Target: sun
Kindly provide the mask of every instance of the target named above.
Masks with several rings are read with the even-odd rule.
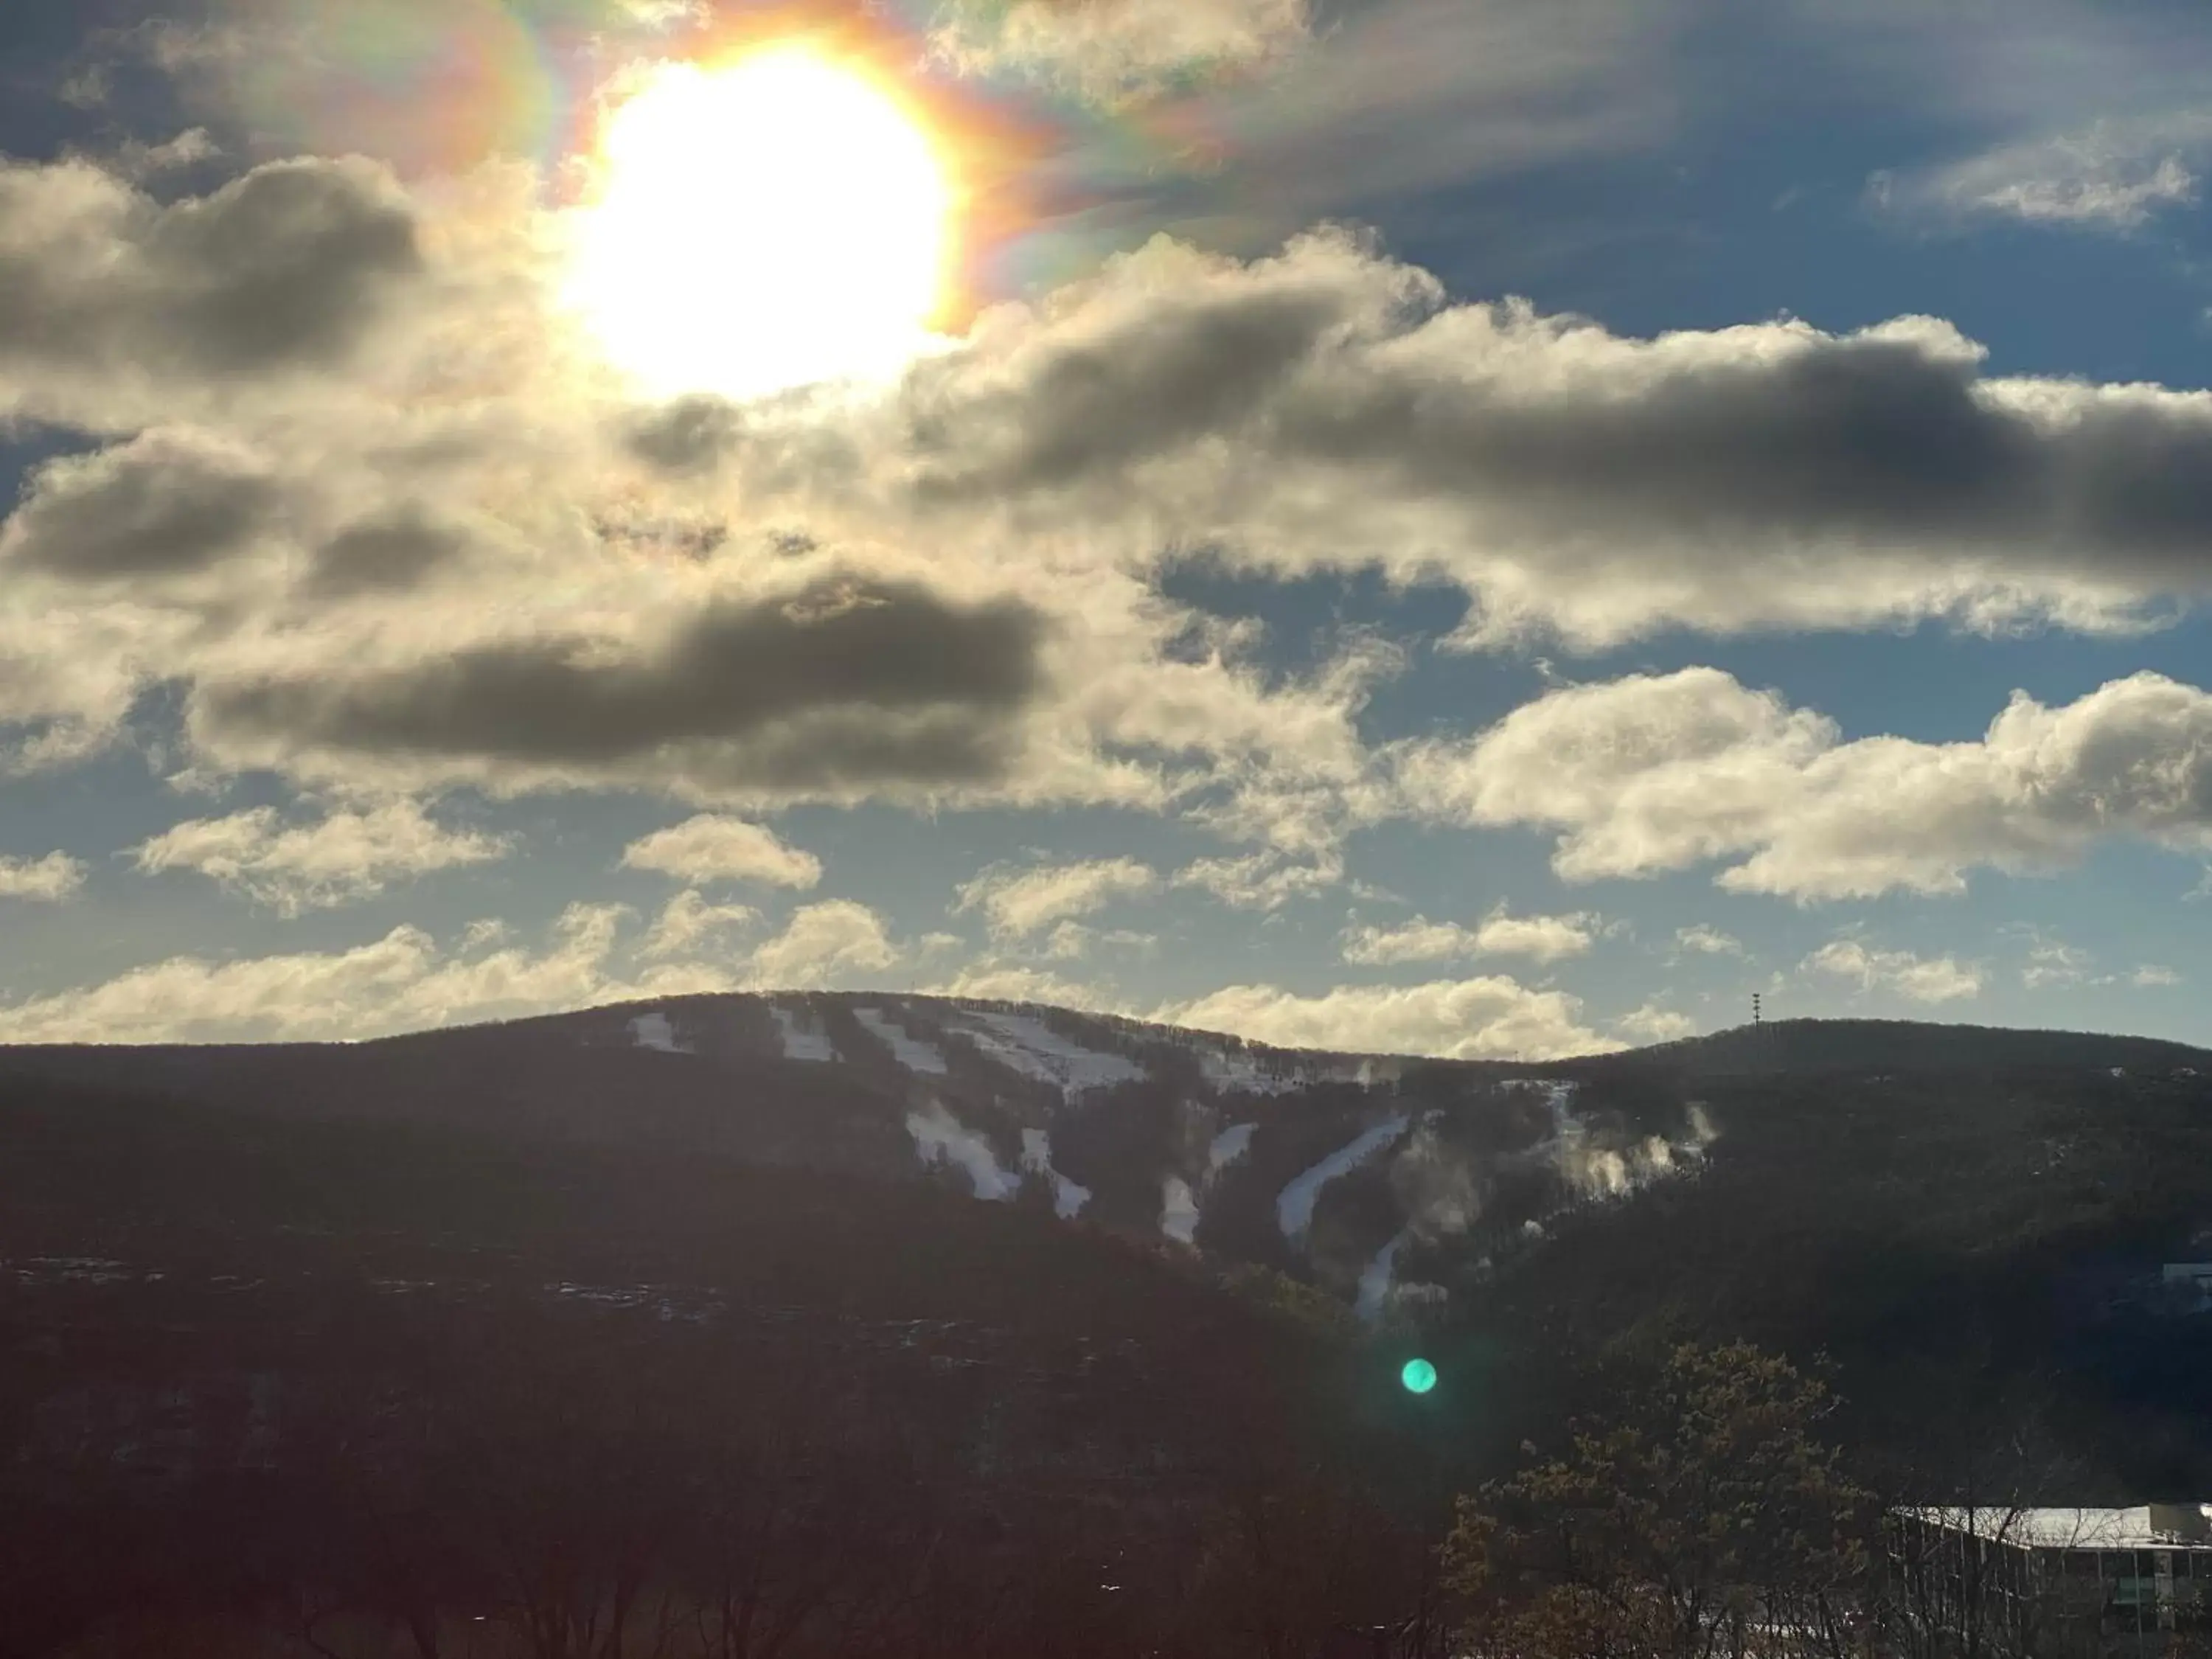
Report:
[[[673,64],[658,68],[611,115],[600,137],[593,193],[580,208],[563,297],[608,361],[650,397],[707,392],[743,400],[828,380],[889,379],[928,349],[949,270],[954,198],[946,167],[928,133],[892,95],[862,74],[800,45],[763,49],[720,68]]]

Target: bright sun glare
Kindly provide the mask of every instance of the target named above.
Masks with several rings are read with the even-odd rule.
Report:
[[[927,348],[945,272],[952,194],[930,138],[894,100],[860,75],[799,46],[765,50],[720,69],[676,64],[658,70],[610,118],[601,139],[598,191],[583,212],[566,295],[609,360],[652,396],[709,392],[742,399],[830,380],[889,378]]]

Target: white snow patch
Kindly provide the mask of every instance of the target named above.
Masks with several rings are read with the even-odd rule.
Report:
[[[671,1054],[690,1054],[695,1052],[690,1047],[678,1042],[672,1024],[665,1012],[658,1011],[631,1018],[629,1027],[635,1047]]]
[[[1413,1235],[1413,1229],[1410,1226],[1400,1231],[1385,1244],[1360,1275],[1355,1303],[1355,1313],[1362,1322],[1371,1324],[1381,1319],[1391,1297],[1395,1256]]]
[[[1170,1175],[1164,1178],[1163,1183],[1163,1206],[1160,1224],[1164,1235],[1186,1245],[1194,1245],[1195,1231],[1200,1218],[1200,1209],[1191,1187],[1181,1177]]]
[[[968,1173],[975,1199],[989,1201],[1010,1201],[1019,1190],[1021,1179],[1002,1169],[988,1141],[960,1123],[940,1103],[932,1101],[927,1108],[909,1112],[905,1121],[922,1164],[932,1168],[942,1164],[956,1164]]]
[[[818,1025],[805,1021],[799,1014],[781,1006],[772,1006],[771,1011],[779,1027],[784,1057],[791,1061],[835,1062],[840,1058],[825,1032]]]
[[[1054,1185],[1055,1213],[1063,1220],[1076,1218],[1092,1195],[1091,1190],[1060,1174],[1053,1166],[1049,1133],[1042,1129],[1026,1128],[1023,1130],[1023,1170],[1048,1178]]]
[[[1053,1183],[1053,1212],[1063,1221],[1071,1221],[1084,1212],[1084,1206],[1091,1202],[1091,1188],[1079,1186],[1053,1167],[1053,1138],[1048,1129],[1025,1128],[1022,1132],[1022,1167],[1030,1175],[1040,1175]]]
[[[1359,1166],[1395,1142],[1407,1129],[1407,1118],[1401,1114],[1376,1125],[1292,1181],[1278,1197],[1279,1225],[1285,1237],[1294,1243],[1304,1239],[1310,1231],[1314,1210],[1322,1190],[1332,1181]]]
[[[1125,1056],[1088,1050],[1066,1041],[1038,1019],[1027,1016],[988,1012],[972,1015],[973,1024],[955,1028],[989,1057],[1018,1073],[1058,1087],[1068,1100],[1086,1091],[1145,1079],[1148,1073]]]
[[[942,1075],[948,1070],[941,1053],[932,1044],[910,1037],[902,1027],[885,1018],[879,1010],[870,1008],[854,1008],[855,1020],[889,1047],[896,1060],[912,1073]]]
[[[1249,1151],[1251,1140],[1259,1126],[1255,1121],[1235,1125],[1224,1130],[1215,1137],[1210,1146],[1208,1158],[1208,1177],[1217,1176],[1221,1170],[1243,1158]]]

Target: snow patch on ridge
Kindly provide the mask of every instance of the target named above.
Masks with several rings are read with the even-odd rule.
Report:
[[[1371,1324],[1379,1321],[1388,1308],[1393,1286],[1395,1257],[1414,1234],[1414,1228],[1409,1225],[1389,1241],[1364,1270],[1358,1282],[1354,1310],[1360,1321]]]
[[[1209,1148],[1207,1173],[1210,1180],[1223,1170],[1242,1159],[1249,1151],[1251,1140],[1259,1125],[1255,1122],[1245,1122],[1226,1128],[1215,1137]]]
[[[1021,1178],[1003,1170],[987,1140],[959,1122],[940,1103],[933,1101],[926,1108],[909,1112],[905,1124],[915,1144],[917,1153],[925,1166],[956,1165],[967,1173],[975,1198],[985,1201],[1009,1202],[1021,1188]]]
[[[1303,1241],[1310,1231],[1315,1207],[1321,1193],[1329,1182],[1355,1169],[1391,1146],[1406,1132],[1409,1120],[1400,1114],[1375,1126],[1293,1180],[1278,1196],[1278,1222],[1285,1239],[1295,1243]]]
[[[799,1013],[779,1005],[771,1005],[771,1011],[779,1028],[784,1057],[789,1060],[821,1063],[837,1061],[839,1055],[824,1031],[817,1025],[804,1021]]]
[[[895,1059],[908,1070],[919,1074],[945,1075],[947,1067],[942,1054],[933,1045],[909,1036],[906,1031],[875,1008],[854,1008],[854,1018],[890,1048]]]
[[[955,1029],[985,1054],[1017,1073],[1057,1087],[1069,1101],[1084,1091],[1146,1079],[1146,1070],[1124,1056],[1085,1049],[1071,1042],[1032,1017],[997,1012],[977,1012],[969,1017],[972,1023]]]
[[[1022,1163],[1024,1170],[1048,1179],[1053,1183],[1055,1213],[1063,1220],[1076,1218],[1092,1195],[1091,1190],[1060,1174],[1053,1166],[1049,1133],[1042,1129],[1025,1128],[1022,1131],[1024,1146]]]
[[[1191,1186],[1181,1177],[1170,1175],[1163,1181],[1163,1206],[1159,1226],[1165,1236],[1186,1245],[1194,1245],[1194,1235],[1200,1218],[1200,1212]]]
[[[670,1054],[690,1054],[696,1050],[678,1042],[672,1024],[665,1012],[655,1011],[633,1018],[628,1023],[635,1047]]]

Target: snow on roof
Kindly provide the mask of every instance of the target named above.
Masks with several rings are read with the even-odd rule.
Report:
[[[2120,1508],[1911,1508],[1899,1512],[1933,1524],[2028,1548],[2091,1549],[2127,1549],[2153,1547],[2212,1549],[2212,1505],[2162,1505]],[[2193,1516],[2196,1523],[2185,1536],[2181,1529]]]

